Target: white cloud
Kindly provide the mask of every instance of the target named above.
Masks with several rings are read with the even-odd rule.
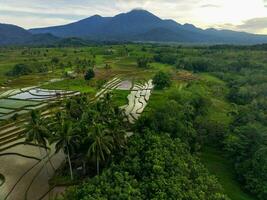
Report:
[[[217,28],[222,29],[229,29],[239,31],[244,31],[253,33],[266,34],[267,34],[267,25],[266,27],[267,21],[267,17],[262,17],[264,18],[254,18],[247,20],[243,21],[242,23],[238,25],[234,25],[230,23],[221,25],[217,25]]]
[[[152,12],[162,18],[167,19],[173,19],[180,23],[191,23],[203,28],[218,26],[225,26],[225,24],[231,24],[235,27],[242,24],[249,19],[267,17],[267,0],[184,0],[74,0],[23,0],[0,0],[0,22],[5,23],[13,23],[28,28],[63,24],[75,21],[95,14],[99,14],[103,16],[112,16],[122,12],[127,12],[134,8],[142,8]],[[254,29],[254,30],[243,27],[244,30],[263,33],[265,30]]]

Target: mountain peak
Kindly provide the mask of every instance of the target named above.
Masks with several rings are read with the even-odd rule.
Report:
[[[141,12],[150,13],[148,11],[141,8],[136,8],[132,9],[129,13],[134,12]]]
[[[102,18],[102,16],[97,14],[92,16],[90,17],[92,18]]]
[[[267,36],[246,35],[234,32],[227,31],[213,31],[201,29],[196,27],[192,24],[187,23],[182,25],[172,20],[163,20],[147,10],[136,8],[126,13],[122,13],[112,17],[102,17],[99,15],[95,15],[85,19],[69,24],[60,26],[37,29],[31,29],[30,33],[50,33],[59,37],[78,37],[87,38],[91,40],[104,40],[111,41],[115,40],[122,41],[158,41],[185,42],[214,43],[218,42],[231,43],[262,43],[267,42]]]
[[[137,15],[152,16],[157,18],[159,18],[150,12],[146,10],[140,8],[136,8],[134,9],[129,12],[125,13],[125,15]]]

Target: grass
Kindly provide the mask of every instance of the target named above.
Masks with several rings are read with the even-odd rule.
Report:
[[[17,109],[27,106],[32,106],[40,104],[40,102],[22,100],[6,99],[0,99],[0,107],[3,108]]]
[[[7,114],[14,111],[15,110],[3,108],[0,108],[0,113],[3,114]]]
[[[257,200],[248,194],[242,190],[241,185],[236,180],[236,179],[233,167],[231,163],[228,159],[223,156],[223,152],[221,152],[215,149],[211,148],[207,148],[202,152],[201,159],[201,160],[206,167],[208,168],[209,172],[216,176],[217,177],[219,182],[222,186],[224,190],[225,193],[233,200]]]
[[[130,93],[130,91],[126,90],[113,90],[112,94],[113,94],[112,98],[114,101],[116,105],[121,106],[126,105],[128,104],[128,100],[127,97]]]
[[[66,79],[61,81],[50,83],[42,87],[42,88],[47,89],[66,90],[69,91],[79,91],[79,92],[92,94],[96,92],[96,89],[89,85],[89,82],[83,79]]]

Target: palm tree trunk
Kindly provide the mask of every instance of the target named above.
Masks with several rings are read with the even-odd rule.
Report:
[[[97,175],[99,175],[99,158],[97,156]]]
[[[73,180],[73,177],[72,166],[70,158],[69,149],[67,145],[67,154],[69,166],[70,170],[71,180]]]

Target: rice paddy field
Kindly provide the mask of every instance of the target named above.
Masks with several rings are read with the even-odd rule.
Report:
[[[227,85],[217,74],[205,72],[196,72],[179,67],[167,57],[165,61],[157,61],[154,57],[163,52],[167,52],[162,57],[175,54],[180,58],[193,58],[205,55],[216,57],[217,61],[223,63],[237,58],[246,53],[246,51],[219,50],[210,52],[205,49],[190,47],[170,46],[148,44],[144,45],[134,44],[123,45],[103,45],[87,47],[45,48],[0,48],[0,199],[35,200],[36,190],[46,197],[49,186],[44,167],[41,167],[39,150],[35,145],[23,145],[23,132],[29,116],[30,111],[34,109],[41,110],[43,116],[50,115],[56,107],[56,103],[72,96],[86,93],[92,100],[96,100],[111,91],[113,100],[120,108],[124,110],[128,120],[133,123],[143,114],[155,109],[158,105],[166,103],[173,91],[182,91],[190,98],[195,94],[200,93],[210,99],[210,105],[206,117],[202,122],[213,121],[219,122],[223,126],[228,126],[233,120],[229,113],[236,109],[226,98],[229,92]],[[226,192],[232,200],[254,200],[241,189],[241,185],[235,179],[232,168],[224,158],[216,157],[218,151],[204,151],[201,159],[211,173],[216,176]],[[170,88],[162,90],[155,90],[152,79],[159,70],[170,74],[172,83]],[[19,63],[27,64],[32,68],[31,73],[13,76],[7,74]],[[94,60],[94,67],[95,77],[89,81],[84,79],[83,66],[88,66],[88,60]],[[49,154],[53,159],[54,166],[59,166],[63,159],[62,152],[56,155],[52,146]],[[254,51],[249,53],[253,59],[259,58],[266,63],[267,52]],[[137,61],[139,57],[145,57],[151,60],[147,68],[139,67]],[[66,76],[66,72],[75,71],[75,76]],[[54,172],[50,165],[49,170],[52,176]],[[39,69],[40,65],[46,70]]]

